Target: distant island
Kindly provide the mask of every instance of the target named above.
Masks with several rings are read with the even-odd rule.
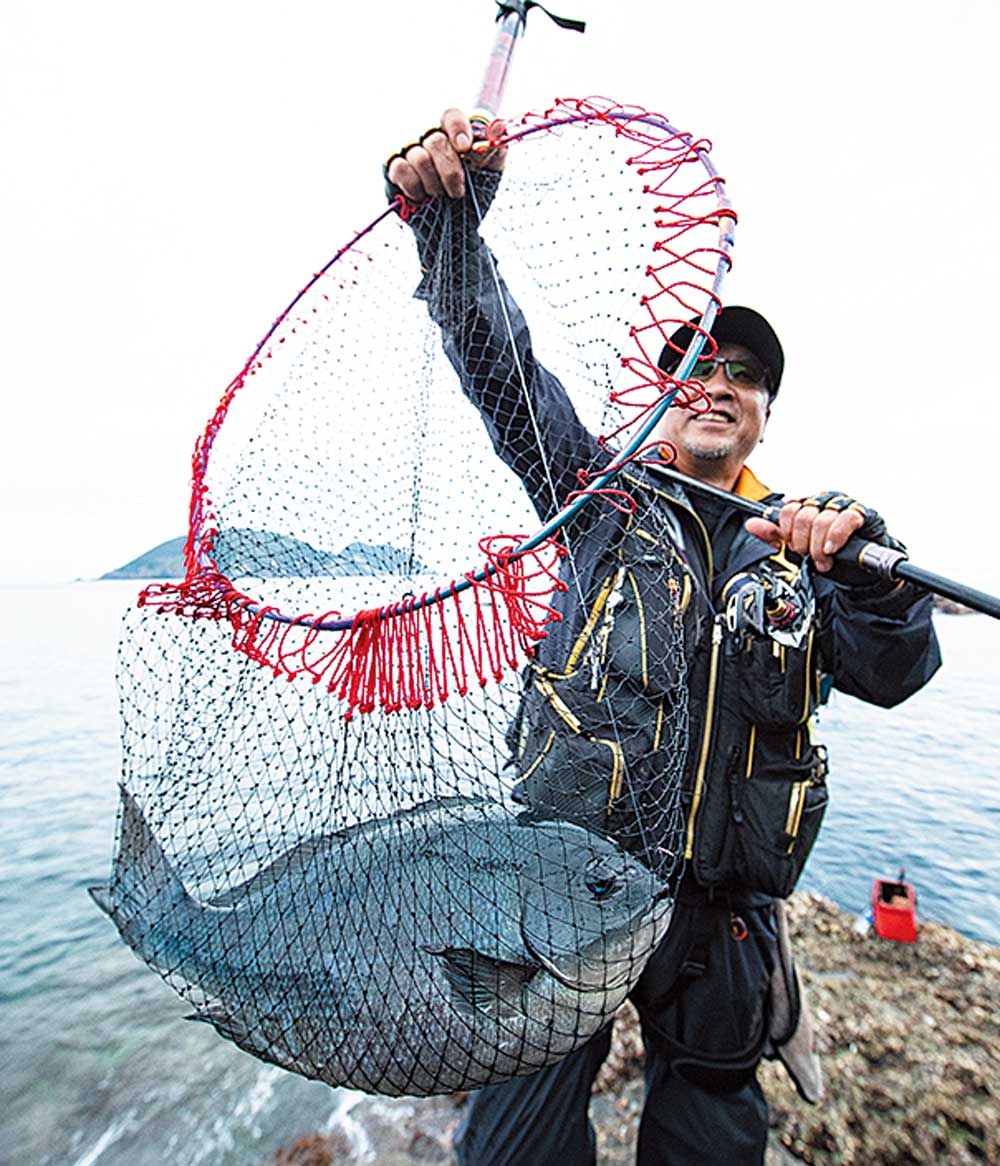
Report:
[[[933,609],[944,614],[960,615],[975,614],[973,609],[955,600],[934,593],[933,596]]]
[[[183,536],[162,543],[122,566],[100,576],[100,580],[127,579],[178,579],[184,577],[183,552],[185,540]]]
[[[366,576],[384,574],[410,576],[427,573],[427,569],[409,554],[393,546],[353,542],[339,551],[325,551],[288,535],[245,528],[234,528],[220,533],[216,541],[216,560],[221,571],[229,578],[269,578],[323,576]],[[158,580],[183,578],[185,573],[183,559],[185,537],[178,537],[162,543],[122,566],[101,576],[102,580],[125,579]]]

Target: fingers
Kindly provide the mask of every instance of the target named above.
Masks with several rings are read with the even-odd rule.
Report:
[[[864,516],[855,509],[846,509],[836,513],[833,521],[826,530],[821,546],[816,553],[811,552],[820,571],[828,571],[833,564],[833,557],[864,524]]]
[[[813,503],[794,500],[783,505],[779,518],[779,528],[782,541],[793,551],[803,556],[808,555],[821,573],[829,571],[833,565],[833,557],[863,524],[863,515],[856,509],[821,509]]]
[[[391,160],[387,172],[388,181],[398,187],[410,201],[418,204],[443,194],[455,199],[465,195],[465,176],[461,158],[472,146],[472,132],[468,117],[460,110],[451,108],[442,115],[441,127],[425,133],[419,142],[409,146]]]
[[[474,169],[503,171],[507,150],[506,145],[487,149],[487,144],[472,125],[469,117],[461,109],[451,108],[442,113],[441,128],[455,154],[460,157],[465,166]]]
[[[753,536],[772,546],[776,549],[780,548],[783,542],[783,538],[780,528],[776,525],[761,518],[749,518],[745,524],[745,529]]]
[[[448,138],[454,150],[460,154],[466,151],[471,147],[473,139],[471,124],[465,113],[457,108],[450,108],[441,115],[441,128]]]
[[[444,194],[454,198],[462,197],[465,191],[464,174],[459,158],[442,132],[436,131],[425,138],[421,143],[410,146],[405,152],[392,160],[387,171],[389,182],[398,187],[408,199],[417,204]]]
[[[748,533],[777,548],[783,545],[800,555],[808,555],[820,573],[826,573],[832,568],[836,554],[864,524],[863,514],[856,509],[821,509],[813,503],[794,500],[788,502],[782,507],[777,524],[758,518],[749,518],[745,524]]]

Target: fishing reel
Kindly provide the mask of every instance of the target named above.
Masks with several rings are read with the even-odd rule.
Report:
[[[812,624],[815,612],[815,597],[809,576],[780,553],[755,566],[754,570],[738,574],[729,581],[723,594],[726,629],[733,638],[742,644],[749,637],[769,637],[782,646],[797,648],[804,640]]]

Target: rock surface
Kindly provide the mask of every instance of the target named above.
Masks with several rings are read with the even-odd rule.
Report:
[[[797,960],[810,996],[826,1082],[826,1099],[817,1107],[801,1102],[779,1063],[765,1062],[759,1074],[771,1108],[772,1137],[766,1166],[783,1166],[802,1161],[819,1166],[959,1166],[1000,1161],[1000,950],[967,939],[939,924],[921,923],[918,943],[905,946],[858,933],[854,919],[820,896],[802,893],[789,900],[789,919]],[[443,1166],[450,1162],[450,1137],[461,1116],[463,1096],[421,1100],[360,1097],[329,1134],[309,1134],[276,1154],[267,1166]],[[634,1162],[635,1135],[642,1098],[642,1050],[633,1012],[626,1006],[617,1020],[612,1052],[595,1085],[592,1113],[598,1137],[598,1166],[625,1166]]]

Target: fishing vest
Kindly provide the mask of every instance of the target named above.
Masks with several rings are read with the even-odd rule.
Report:
[[[508,738],[513,753],[514,795],[538,812],[576,820],[638,851],[680,845],[687,870],[705,888],[739,887],[784,897],[791,892],[815,839],[827,803],[825,750],[811,742],[809,723],[821,695],[816,606],[809,574],[797,557],[780,553],[748,535],[735,511],[724,536],[713,539],[683,494],[642,474],[621,476],[637,508],[606,546],[590,548],[600,565],[573,625],[577,634],[558,659],[544,658],[526,668],[523,701]],[[751,476],[746,485],[767,494]]]

